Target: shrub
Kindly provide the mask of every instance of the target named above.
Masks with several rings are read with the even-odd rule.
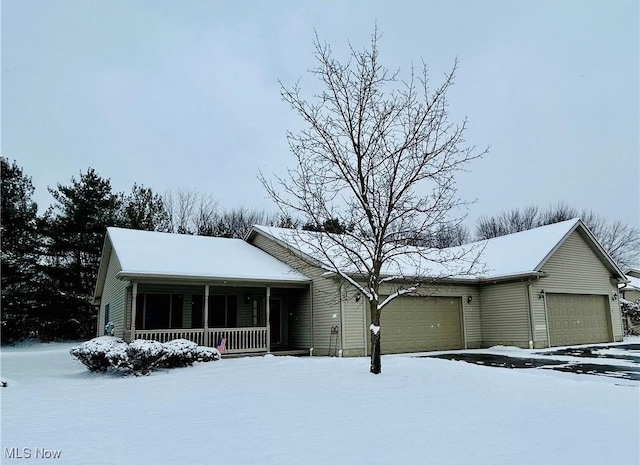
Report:
[[[196,343],[183,339],[178,339],[169,341],[163,344],[166,355],[162,363],[162,367],[170,368],[192,366],[194,361],[196,361],[196,355],[198,347]]]
[[[69,351],[91,371],[106,371],[110,369],[138,375],[148,374],[156,368],[170,368],[191,366],[195,362],[205,362],[219,360],[220,354],[216,348],[202,347],[190,341],[183,339],[178,339],[163,343],[151,340],[136,340],[128,344],[121,339],[108,336],[103,336],[83,343]]]
[[[82,363],[92,372],[103,372],[112,367],[112,363],[110,359],[110,354],[119,352],[127,346],[126,342],[120,338],[109,336],[102,336],[83,343],[75,347],[70,350],[71,355],[77,358]]]

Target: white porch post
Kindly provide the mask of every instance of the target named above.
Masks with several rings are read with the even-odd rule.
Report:
[[[137,283],[133,282],[132,293],[131,316],[131,333],[130,337],[131,341],[135,340],[135,327],[137,307]]]
[[[270,325],[271,327],[270,318],[270,297],[271,291],[270,286],[266,286],[266,329],[267,327],[266,333],[267,351],[269,354],[270,350]]]
[[[209,311],[208,311],[209,289],[209,285],[207,284],[205,285],[204,296],[204,326],[204,346],[208,345],[208,315]]]

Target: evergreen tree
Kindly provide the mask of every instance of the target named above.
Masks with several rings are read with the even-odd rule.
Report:
[[[48,339],[58,338],[69,339],[86,338],[95,335],[96,315],[92,300],[102,248],[107,226],[116,224],[121,203],[120,196],[113,193],[109,180],[102,178],[91,168],[78,179],[72,178],[71,185],[65,186],[58,184],[56,189],[49,189],[57,203],[46,212],[44,224],[46,239],[46,267],[50,300],[47,306],[48,314],[43,317],[48,323],[42,330],[41,337]]]
[[[134,184],[130,194],[124,196],[122,201],[118,224],[123,227],[140,230],[157,231],[167,231],[169,227],[169,221],[168,214],[165,208],[162,197],[158,194],[154,194],[151,188],[148,188]]]
[[[31,178],[27,177],[15,161],[11,165],[6,158],[1,158],[1,222],[0,226],[1,242],[1,312],[2,342],[9,342],[22,339],[37,329],[35,310],[35,289],[38,267],[37,205],[31,199],[34,192]]]

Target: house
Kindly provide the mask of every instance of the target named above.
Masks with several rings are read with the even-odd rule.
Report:
[[[334,351],[345,356],[361,356],[370,354],[368,302],[348,280],[359,280],[357,275],[329,273],[323,259],[313,256],[294,231],[254,225],[245,241],[108,228],[94,299],[99,308],[99,335],[107,322],[115,323],[115,334],[126,339],[147,338],[162,340],[184,337],[209,346],[225,336],[229,352],[302,351],[322,356]],[[622,340],[622,324],[617,284],[625,281],[624,274],[605,252],[582,221],[576,219],[471,244],[481,250],[482,273],[472,275],[440,274],[414,277],[421,283],[414,293],[393,299],[382,312],[382,353],[393,353],[486,347],[498,344],[532,348]],[[391,280],[382,291],[390,295],[400,284]],[[411,270],[404,269],[403,277],[411,276]]]
[[[634,268],[630,268],[625,272],[627,283],[621,285],[620,289],[621,297],[629,301],[634,302],[640,299],[640,269]]]

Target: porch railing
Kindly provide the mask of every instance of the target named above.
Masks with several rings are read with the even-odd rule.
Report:
[[[150,330],[135,330],[135,339],[155,340],[161,342],[165,342],[175,339],[186,339],[194,342],[199,345],[214,347],[221,338],[226,338],[226,353],[242,353],[267,352],[267,327],[246,327],[244,328],[210,328],[206,330],[201,328],[197,329],[172,329]]]

